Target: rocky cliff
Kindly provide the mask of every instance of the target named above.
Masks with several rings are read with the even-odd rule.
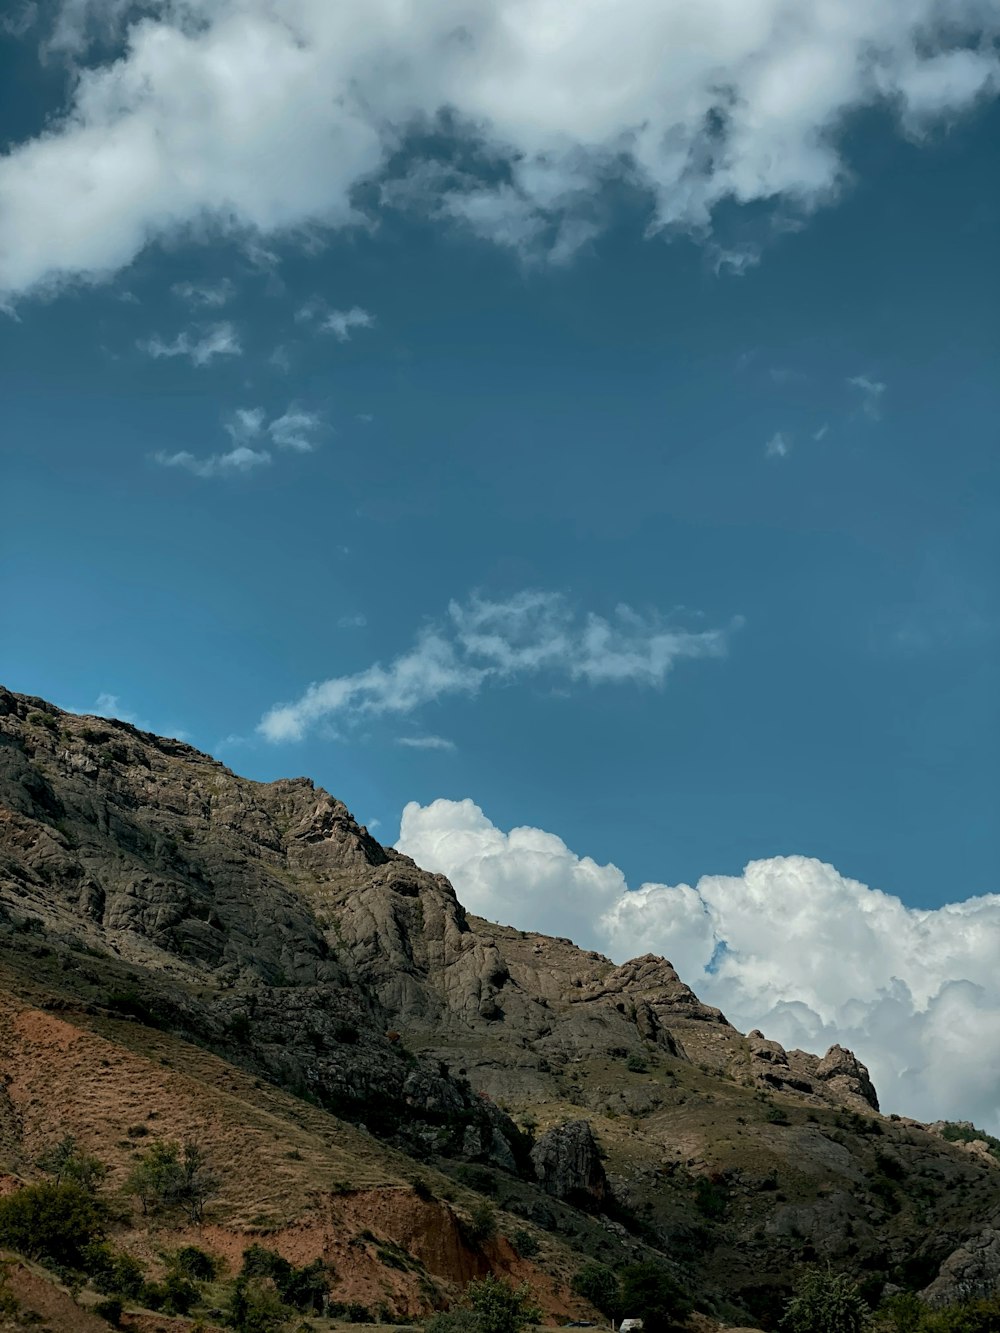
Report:
[[[865,1065],[839,1046],[822,1055],[784,1050],[757,1031],[743,1037],[719,1011],[701,1003],[666,960],[648,955],[620,965],[564,941],[487,923],[466,913],[448,882],[374,840],[341,803],[305,779],[255,784],[181,743],[145,734],[124,723],[69,715],[44,702],[0,690],[0,978],[12,1003],[58,1014],[60,1021],[134,1047],[141,1033],[212,1054],[218,1079],[228,1067],[328,1117],[328,1134],[369,1132],[378,1143],[492,1196],[506,1216],[543,1228],[557,1246],[600,1257],[656,1251],[717,1300],[766,1321],[797,1267],[819,1258],[863,1271],[873,1292],[888,1283],[941,1290],[993,1253],[982,1226],[1000,1210],[996,1164],[945,1142],[913,1122],[882,1117]],[[18,1170],[22,1114],[13,1079],[0,1106],[0,1146]]]

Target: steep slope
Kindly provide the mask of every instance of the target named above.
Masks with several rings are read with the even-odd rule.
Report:
[[[126,724],[65,714],[43,701],[0,691],[0,978],[8,993],[3,1032],[17,1032],[27,1006],[147,1063],[140,1083],[166,1087],[183,1076],[210,1090],[211,1125],[238,1119],[216,1099],[238,1084],[240,1106],[281,1097],[281,1138],[300,1115],[322,1118],[325,1147],[303,1154],[351,1191],[404,1190],[417,1160],[492,1195],[508,1215],[507,1234],[524,1218],[545,1232],[544,1263],[531,1267],[553,1310],[565,1306],[571,1249],[615,1262],[653,1249],[682,1267],[688,1282],[724,1304],[768,1320],[796,1268],[819,1257],[864,1273],[873,1294],[887,1281],[948,1293],[951,1270],[965,1283],[989,1280],[989,1247],[976,1239],[1000,1211],[1000,1177],[992,1160],[947,1143],[913,1122],[882,1118],[865,1067],[848,1051],[787,1052],[757,1032],[745,1037],[691,992],[665,960],[648,956],[620,965],[564,941],[494,925],[466,914],[447,881],[374,841],[341,804],[304,778],[258,785],[184,745],[139,732]],[[272,1209],[274,1225],[316,1227],[311,1204],[293,1204],[295,1168],[260,1149],[257,1172],[231,1168],[249,1194],[219,1207],[228,1227],[246,1227]],[[26,1171],[57,1093],[26,1084],[23,1072],[0,1099],[0,1142],[14,1169]],[[459,1238],[447,1282],[487,1262],[517,1267],[511,1246],[490,1256],[465,1243]],[[77,1041],[52,1038],[56,1066],[70,1072],[82,1062]],[[316,1253],[332,1253],[347,1224],[329,1221]],[[122,1130],[95,1120],[79,1127],[94,1143]],[[0,1052],[9,1069],[26,1064],[17,1042]],[[329,1209],[330,1184],[316,1188]],[[121,1104],[119,1122],[138,1110]]]

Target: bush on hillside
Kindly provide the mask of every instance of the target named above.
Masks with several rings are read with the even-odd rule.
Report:
[[[142,1155],[130,1174],[125,1187],[126,1192],[140,1199],[144,1213],[154,1212],[161,1208],[182,1207],[192,1222],[197,1223],[203,1221],[205,1204],[217,1192],[220,1181],[197,1143],[158,1142],[152,1144]]]
[[[241,1275],[234,1282],[230,1299],[225,1315],[227,1325],[240,1333],[283,1333],[293,1312],[282,1300],[274,1286],[269,1280]]]
[[[622,1309],[625,1316],[643,1319],[644,1333],[668,1333],[682,1325],[691,1310],[691,1302],[682,1288],[663,1265],[654,1261],[648,1261],[627,1266],[620,1273]]]
[[[798,1292],[786,1302],[780,1325],[782,1333],[862,1333],[868,1322],[870,1312],[855,1283],[846,1275],[829,1272],[815,1271],[807,1274],[801,1281]]]
[[[102,1237],[106,1211],[93,1195],[76,1183],[58,1183],[46,1181],[25,1187],[0,1200],[0,1244],[31,1258],[49,1261],[72,1268],[81,1267],[83,1252],[90,1243]]]
[[[36,1160],[37,1168],[53,1178],[56,1184],[75,1184],[89,1192],[94,1192],[105,1176],[107,1169],[100,1160],[80,1149],[75,1138],[68,1134],[56,1143],[49,1146]]]
[[[611,1269],[600,1263],[592,1262],[584,1265],[574,1276],[571,1282],[572,1291],[586,1300],[603,1314],[613,1319],[619,1319],[622,1315],[622,1297],[619,1279]]]

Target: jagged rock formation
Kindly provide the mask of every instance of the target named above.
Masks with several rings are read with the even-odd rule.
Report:
[[[340,802],[302,778],[258,785],[188,747],[113,721],[67,715],[43,701],[0,690],[0,987],[83,1027],[154,1032],[213,1052],[233,1068],[359,1125],[417,1160],[450,1170],[459,1162],[480,1164],[512,1213],[577,1238],[591,1235],[566,1202],[605,1212],[592,1248],[662,1245],[692,1279],[763,1318],[797,1266],[817,1256],[864,1265],[872,1280],[955,1289],[991,1251],[981,1226],[1000,1209],[1000,1172],[912,1123],[882,1119],[867,1069],[852,1053],[835,1046],[823,1056],[784,1049],[756,1030],[744,1037],[684,984],[667,961],[649,954],[620,965],[569,942],[486,922],[466,913],[449,882],[376,842]],[[0,1096],[0,1149],[18,1141],[19,1102]]]
[[[538,1139],[531,1151],[531,1161],[537,1178],[545,1191],[559,1199],[581,1203],[587,1206],[599,1205],[606,1199],[608,1192],[607,1180],[590,1124],[585,1120],[573,1120],[552,1129]]]

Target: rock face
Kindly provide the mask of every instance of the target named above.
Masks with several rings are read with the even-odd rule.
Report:
[[[995,1294],[1000,1283],[1000,1217],[970,1237],[944,1261],[935,1280],[920,1295],[931,1305],[944,1305],[955,1301],[989,1296]]]
[[[876,1111],[879,1107],[878,1099],[867,1069],[852,1052],[838,1045],[833,1045],[816,1067],[815,1076],[838,1093],[846,1103],[856,1102]]]
[[[592,1206],[601,1204],[608,1195],[607,1179],[590,1123],[582,1119],[568,1122],[541,1136],[531,1150],[531,1161],[537,1178],[545,1191],[557,1198]]]
[[[813,1250],[900,1282],[912,1271],[959,1286],[993,1262],[982,1219],[1000,1215],[1000,1171],[984,1158],[926,1133],[918,1124],[877,1118],[878,1101],[863,1063],[838,1046],[822,1056],[783,1048],[758,1031],[743,1037],[718,1010],[702,1003],[665,959],[648,954],[621,964],[562,940],[487,922],[466,912],[448,881],[375,841],[340,802],[303,777],[265,784],[247,781],[188,746],[110,720],[72,716],[42,701],[0,690],[0,990],[86,1026],[153,1029],[222,1059],[257,1086],[276,1085],[420,1161],[470,1171],[513,1213],[576,1236],[582,1214],[605,1210],[601,1228],[635,1256],[646,1242],[686,1258],[698,1280],[767,1314],[770,1288],[809,1256],[799,1241],[811,1232]],[[0,1086],[0,1148],[18,1138],[17,1112]],[[904,1194],[912,1180],[919,1209]]]

